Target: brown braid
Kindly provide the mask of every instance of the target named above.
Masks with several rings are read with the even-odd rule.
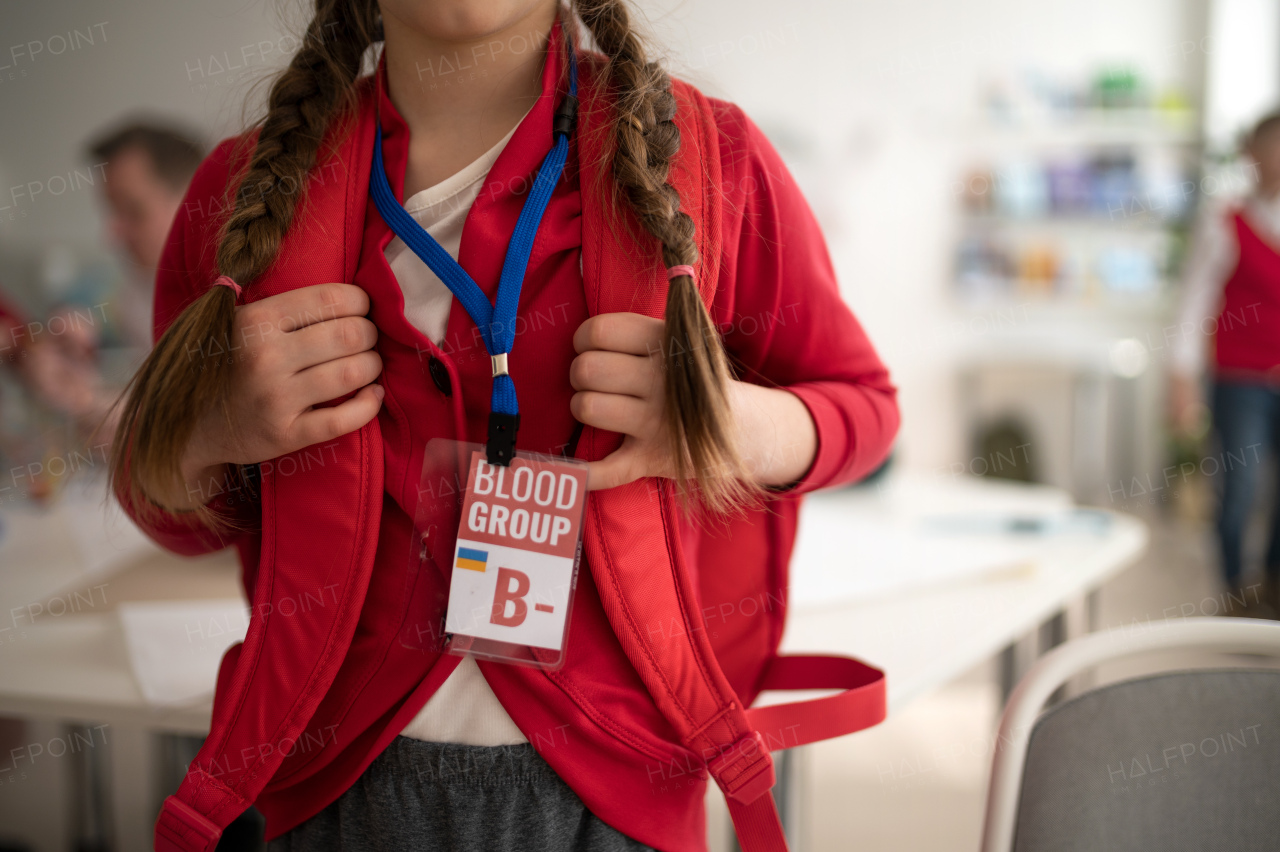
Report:
[[[669,168],[680,147],[680,133],[673,121],[677,106],[668,75],[657,62],[648,61],[644,44],[631,25],[626,0],[573,0],[573,7],[608,60],[604,78],[616,100],[613,127],[615,148],[612,171],[616,189],[648,234],[660,241],[664,266],[693,265],[698,257],[693,219],[681,209],[679,193],[668,181]],[[695,491],[699,504],[714,513],[725,513],[757,498],[761,491],[753,482],[738,451],[727,390],[732,379],[723,343],[691,277],[680,275],[670,282],[665,309],[666,415],[681,498],[686,505]]]
[[[374,0],[316,0],[315,13],[297,53],[274,83],[255,146],[239,184],[234,209],[222,228],[216,256],[219,272],[247,287],[270,267],[289,228],[328,126],[354,104],[356,82],[366,50],[378,36],[378,8]],[[205,355],[219,341],[230,341],[235,321],[235,296],[228,287],[212,287],[185,309],[166,331],[130,383],[112,448],[112,483],[119,495],[145,517],[157,511],[147,495],[163,494],[181,478],[180,463],[199,419],[215,407],[226,413],[231,370],[226,360]],[[215,525],[213,514],[203,507],[195,511],[202,522]]]

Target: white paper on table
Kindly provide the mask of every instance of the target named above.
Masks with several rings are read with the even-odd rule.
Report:
[[[125,514],[114,497],[108,497],[104,480],[73,477],[51,506],[43,507],[22,503],[0,505],[0,611],[32,604],[60,592],[74,590],[91,597],[89,589],[111,572],[161,551]]]
[[[83,574],[88,578],[99,576],[142,557],[159,551],[158,546],[147,537],[126,514],[113,494],[109,495],[104,481],[100,479],[82,478],[69,483],[60,498],[60,509],[79,549]]]
[[[249,609],[241,599],[129,602],[120,604],[118,612],[135,678],[148,704],[167,706],[187,704],[211,696],[214,691],[219,664],[226,650],[233,644],[244,639],[249,624]]]
[[[1013,518],[1049,521],[1066,516],[1073,510],[1070,496],[1058,489],[1009,483],[900,475],[883,485],[808,497],[804,503],[790,570],[790,604],[812,607],[866,600],[992,576],[1035,571],[1034,554],[1044,546],[1041,538],[988,532],[993,525]],[[957,533],[972,519],[973,533]]]
[[[839,515],[826,506],[807,507],[791,564],[790,603],[794,606],[817,606],[869,599],[993,574],[1033,569],[1030,547],[1005,541],[928,534],[921,524],[903,520],[878,520],[861,516]]]

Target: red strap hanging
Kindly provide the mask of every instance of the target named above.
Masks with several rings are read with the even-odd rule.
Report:
[[[776,657],[766,672],[761,687],[765,690],[783,690],[840,688],[840,694],[818,699],[766,706],[747,710],[746,714],[759,748],[766,751],[793,747],[855,732],[877,724],[886,717],[885,679],[883,672],[851,658],[833,656],[797,655]],[[729,812],[743,852],[785,852],[787,845],[774,799],[768,793],[774,785],[772,762],[768,762],[767,782],[760,776],[723,778],[715,760],[708,767],[725,793]]]
[[[774,658],[761,683],[761,690],[843,689],[839,694],[817,699],[758,707],[746,711],[752,727],[762,733],[771,750],[793,747],[849,734],[879,724],[886,716],[886,684],[883,672],[851,658],[825,655],[785,655]]]

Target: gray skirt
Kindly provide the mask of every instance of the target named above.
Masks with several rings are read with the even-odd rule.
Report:
[[[529,744],[491,747],[429,742],[398,736],[339,798],[315,816],[268,844],[269,852],[398,852],[402,850],[437,850],[455,852],[478,850],[561,850],[567,852],[652,852],[652,848],[629,838],[598,819]]]

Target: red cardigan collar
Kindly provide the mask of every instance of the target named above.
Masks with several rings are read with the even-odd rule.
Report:
[[[505,251],[492,248],[507,245],[530,181],[551,146],[553,114],[562,90],[568,90],[562,25],[557,20],[549,34],[541,76],[541,94],[495,162],[467,216],[457,260],[492,301],[495,297]],[[384,251],[394,236],[368,198],[365,212],[364,246],[360,283],[375,296],[372,316],[383,334],[422,352],[437,352],[437,347],[404,319],[403,295],[384,259]],[[398,201],[403,205],[410,133],[406,122],[389,95],[385,54],[380,59],[374,77],[373,119],[382,127],[383,156],[389,184]],[[472,322],[460,305],[453,305],[446,338],[454,342],[472,340]],[[357,132],[373,135],[373,124],[358,123]]]

